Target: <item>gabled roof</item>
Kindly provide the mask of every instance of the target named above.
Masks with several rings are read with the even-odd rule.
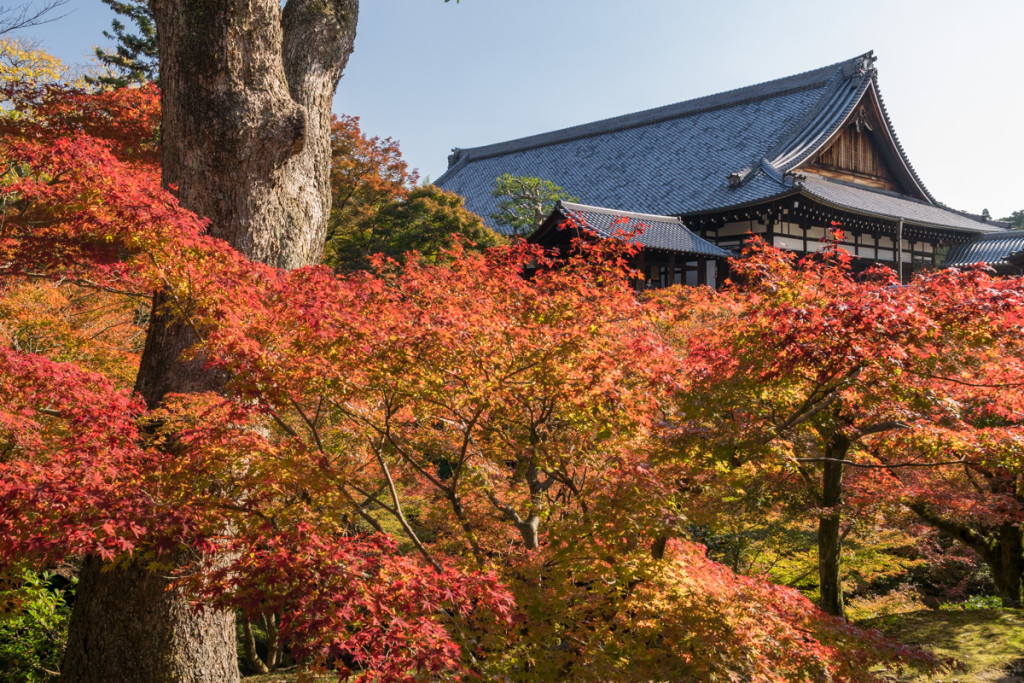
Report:
[[[528,239],[532,242],[546,243],[550,240],[557,241],[557,232],[566,219],[574,219],[581,228],[589,230],[604,238],[616,237],[619,230],[628,233],[641,230],[634,240],[646,249],[654,249],[715,258],[728,258],[736,255],[730,251],[721,248],[694,234],[677,217],[633,213],[567,202],[558,202],[541,227]]]
[[[465,196],[467,208],[481,215],[493,227],[490,214],[496,211],[497,199],[489,195],[501,173],[534,176],[551,181],[588,204],[659,215],[692,215],[752,204],[801,191],[792,173],[814,159],[854,116],[861,103],[871,105],[883,122],[878,138],[886,142],[887,160],[907,196],[919,199],[922,205],[939,206],[915,173],[894,132],[879,93],[872,52],[854,58],[794,76],[645,111],[521,139],[470,149],[455,149],[449,159],[449,169],[436,181],[439,186]],[[928,225],[984,231],[994,227],[971,219],[943,207],[940,214],[928,214]],[[916,221],[915,214],[900,217]]]
[[[983,264],[997,268],[1018,265],[1011,260],[1012,255],[1024,252],[1024,231],[1006,231],[984,235],[972,242],[955,246],[949,252],[941,267],[965,267],[978,264]]]

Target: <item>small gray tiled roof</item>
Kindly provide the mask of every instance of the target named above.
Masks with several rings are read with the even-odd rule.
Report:
[[[1007,260],[1013,254],[1024,251],[1024,231],[1003,231],[984,235],[969,243],[955,246],[951,249],[943,263],[942,267],[963,267],[978,264],[983,264],[993,266],[1003,266],[1010,265]]]
[[[847,209],[877,217],[904,220],[920,226],[957,229],[987,234],[997,228],[991,223],[987,223],[939,205],[931,204],[881,190],[870,190],[843,182],[809,174],[797,180],[796,185],[804,194],[840,209]]]
[[[605,238],[614,237],[619,230],[627,233],[640,229],[635,241],[646,248],[727,259],[736,255],[732,252],[717,246],[691,232],[677,217],[635,213],[559,201],[546,222],[556,221],[560,224],[564,218],[572,218],[580,222],[580,227],[588,229]]]
[[[868,93],[878,102],[896,153],[895,165],[902,167],[902,177],[929,201],[935,202],[914,171],[894,133],[878,89],[872,52],[848,60],[794,76],[693,100],[530,137],[471,149],[455,149],[449,160],[449,169],[436,181],[438,185],[465,197],[467,208],[484,217],[486,223],[498,230],[489,216],[496,211],[498,200],[490,195],[497,177],[505,173],[539,177],[554,183],[587,204],[658,215],[691,215],[753,204],[796,191],[793,176],[787,174],[811,158],[833,137]],[[935,204],[908,202],[902,205],[884,193],[875,201],[867,189],[860,195],[830,185],[817,188],[823,199],[844,207],[912,221],[935,227],[984,231],[992,227]],[[814,193],[814,181],[807,181],[808,191]]]

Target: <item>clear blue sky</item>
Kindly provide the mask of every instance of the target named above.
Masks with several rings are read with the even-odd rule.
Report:
[[[447,4],[440,0],[363,0],[356,49],[335,98],[335,111],[360,115],[365,132],[399,139],[406,159],[424,174],[435,178],[445,170],[450,148],[481,145],[658,106],[801,72],[875,49],[881,90],[903,145],[927,186],[939,200],[953,207],[978,212],[987,207],[997,218],[1024,207],[1024,48],[1021,43],[1024,9],[1023,0],[860,0],[854,3],[825,0],[732,0],[725,2],[686,0],[464,0]],[[71,0],[72,13],[61,21],[26,31],[60,57],[77,63],[99,43],[112,15],[99,0]]]

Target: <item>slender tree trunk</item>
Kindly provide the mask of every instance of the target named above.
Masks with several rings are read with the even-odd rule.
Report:
[[[988,559],[983,555],[992,572],[996,589],[1004,607],[1021,608],[1024,604],[1024,535],[1019,524],[1005,523],[1000,526],[996,534],[996,542],[991,545]]]
[[[531,463],[528,467],[525,476],[530,492],[530,507],[526,519],[520,519],[515,522],[523,540],[526,548],[532,550],[539,548],[539,527],[541,519],[541,512],[544,506],[544,493],[552,484],[554,480],[550,478],[545,482],[540,482],[540,472],[535,463]]]
[[[842,494],[843,463],[825,461],[823,471],[823,484],[822,499],[823,507],[833,509],[819,518],[818,545],[818,555],[820,595],[820,608],[827,613],[845,619],[845,607],[840,576],[842,539],[840,531],[841,517],[837,507],[841,502]],[[844,460],[850,444],[846,437],[840,434],[834,434],[826,446],[825,457],[830,460]]]
[[[259,656],[257,652],[255,639],[250,620],[244,616],[242,617],[243,637],[243,647],[246,659],[249,666],[258,673],[264,674],[269,673],[269,669],[267,665]]]
[[[158,33],[162,96],[163,181],[176,189],[181,205],[211,220],[209,231],[252,259],[289,269],[319,261],[329,214],[329,127],[331,99],[354,42],[358,0],[289,0],[283,11],[279,0],[151,0]],[[105,567],[91,557],[78,585],[79,602],[72,615],[62,680],[75,682],[190,683],[230,683],[238,679],[233,613],[197,612],[161,578],[136,565]],[[224,378],[204,371],[202,360],[185,363],[178,356],[196,340],[189,329],[160,310],[163,295],[157,294],[136,386],[149,406],[158,406],[168,392],[218,391]]]
[[[266,663],[268,668],[272,671],[276,669],[280,663],[280,642],[278,632],[278,626],[277,617],[275,613],[263,614],[263,623],[265,631],[267,635],[267,656]]]

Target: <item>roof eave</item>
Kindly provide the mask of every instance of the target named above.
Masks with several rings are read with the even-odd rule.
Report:
[[[801,185],[795,185],[794,187],[778,194],[732,205],[679,214],[680,219],[685,222],[688,218],[743,210],[767,203],[785,199],[795,196],[801,196],[828,207],[840,211],[855,213],[871,218],[895,223],[903,220],[905,224],[946,231],[953,231],[966,234],[981,235],[988,234],[980,224],[978,230],[941,224],[867,210],[861,208],[832,201],[818,195]]]
[[[832,201],[822,197],[802,186],[799,193],[804,196],[827,207],[848,212],[853,212],[868,217],[891,222],[897,222],[902,221],[906,224],[927,228],[948,231],[954,231],[967,234],[987,234],[981,227],[976,231],[972,229],[929,222],[902,216],[892,215],[868,210]]]

